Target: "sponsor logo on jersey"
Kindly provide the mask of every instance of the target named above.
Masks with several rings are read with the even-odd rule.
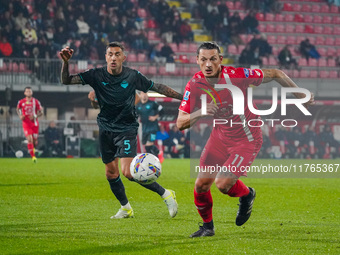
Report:
[[[182,106],[184,106],[188,103],[185,101],[183,101],[181,105]]]
[[[110,83],[102,82],[101,83],[105,86]]]
[[[249,76],[249,69],[245,68],[244,69],[244,73],[246,78],[250,77]]]
[[[261,74],[260,72],[255,70],[256,73],[260,78]]]
[[[183,99],[187,101],[189,99],[190,91],[186,91],[184,95],[184,98]]]
[[[121,87],[123,87],[124,89],[128,87],[129,83],[128,82],[124,80],[123,82],[122,80]]]
[[[254,70],[250,70],[250,75],[253,76],[254,74]]]

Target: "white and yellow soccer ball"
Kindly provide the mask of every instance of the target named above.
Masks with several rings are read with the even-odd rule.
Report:
[[[142,184],[150,184],[154,182],[158,179],[161,174],[161,164],[158,158],[152,154],[148,153],[143,153],[136,156],[135,156],[130,165],[130,172],[134,180]]]
[[[18,158],[22,158],[24,156],[23,151],[19,150],[17,152],[16,150],[15,156]]]

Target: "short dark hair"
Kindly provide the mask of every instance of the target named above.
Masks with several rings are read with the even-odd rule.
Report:
[[[221,51],[219,45],[215,42],[205,42],[201,44],[198,48],[196,53],[197,53],[198,56],[201,49],[206,49],[210,50],[212,49],[216,49],[220,55]]]
[[[123,44],[119,42],[115,41],[114,42],[110,42],[106,47],[106,51],[109,47],[117,47],[121,48],[121,49],[124,53],[125,48]]]
[[[28,86],[24,88],[24,93],[26,90],[27,89],[33,89],[29,86]]]

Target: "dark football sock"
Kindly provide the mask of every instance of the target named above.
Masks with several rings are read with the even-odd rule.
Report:
[[[147,153],[150,153],[156,156],[159,154],[159,148],[158,150],[157,146],[153,145],[149,146],[145,146],[145,149]]]
[[[211,222],[204,223],[206,222],[203,223],[203,227],[207,229],[214,229],[214,227],[213,220],[209,221]]]
[[[144,184],[138,183],[142,186],[154,192],[155,192],[161,196],[165,193],[165,189],[159,184],[156,182],[154,182],[150,184]]]
[[[108,181],[110,185],[111,190],[115,196],[122,206],[126,205],[128,202],[128,200],[125,192],[125,188],[123,183],[119,175],[117,178],[108,180]]]

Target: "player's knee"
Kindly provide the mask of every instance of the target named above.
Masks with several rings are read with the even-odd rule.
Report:
[[[106,171],[106,176],[107,180],[115,179],[118,178],[119,174],[120,173],[114,173]]]
[[[201,193],[209,191],[210,187],[211,187],[211,183],[209,182],[204,181],[199,179],[197,179],[195,183],[195,189],[197,193]]]

